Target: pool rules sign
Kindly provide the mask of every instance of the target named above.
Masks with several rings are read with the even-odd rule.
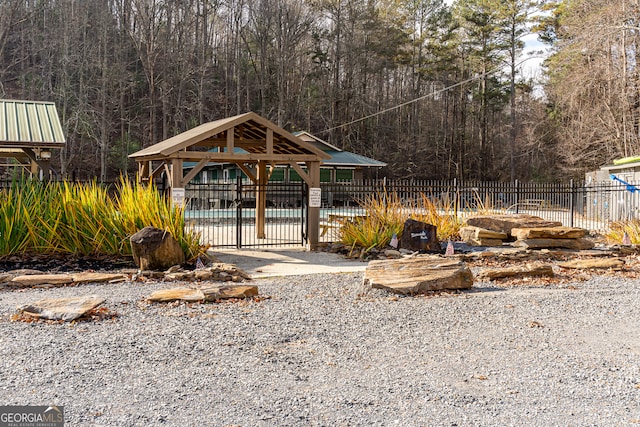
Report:
[[[312,208],[320,208],[321,206],[321,188],[309,188],[309,207]]]

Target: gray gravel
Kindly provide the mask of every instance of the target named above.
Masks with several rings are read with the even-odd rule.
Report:
[[[452,426],[619,426],[640,423],[640,281],[601,277],[567,286],[500,289],[479,282],[471,292],[430,297],[394,297],[376,290],[357,298],[363,276],[359,273],[283,277],[255,281],[266,301],[244,303],[148,305],[143,298],[166,283],[90,285],[42,290],[0,291],[0,405],[64,405],[68,426]],[[70,324],[21,323],[8,321],[17,305],[45,297],[75,296],[97,294],[107,298],[107,307],[120,314],[116,320]]]

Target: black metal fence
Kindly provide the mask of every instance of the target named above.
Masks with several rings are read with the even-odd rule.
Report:
[[[235,182],[200,184],[190,184],[185,191],[186,206],[185,219],[188,225],[201,233],[203,243],[218,247],[238,247],[301,246],[305,244],[307,227],[306,188],[302,183],[270,183],[263,188],[239,179]],[[266,215],[264,227],[264,234],[260,235],[256,222],[256,208],[257,193],[263,191],[266,199]]]
[[[367,215],[361,205],[369,197],[394,197],[408,207],[419,206],[422,197],[426,197],[440,207],[448,207],[450,212],[462,216],[484,213],[526,213],[561,222],[564,226],[573,226],[606,233],[612,221],[640,219],[640,185],[615,181],[599,182],[579,182],[527,183],[521,182],[399,181],[382,179],[356,182],[322,183],[321,187],[320,230],[320,242],[332,242],[339,238],[339,219]],[[301,182],[286,183],[270,182],[264,190],[267,202],[265,235],[257,236],[255,220],[256,186],[249,182],[238,180],[230,183],[189,184],[186,190],[186,206],[185,217],[187,224],[202,233],[203,242],[219,247],[272,246],[299,246],[306,244],[307,226],[307,187]],[[0,181],[0,189],[10,186],[12,181]]]
[[[392,181],[384,179],[369,181],[327,184],[322,187],[323,201],[329,209],[351,210],[354,215],[360,213],[358,209],[362,201],[371,196],[383,197],[391,195],[410,206],[417,206],[423,195],[440,207],[447,207],[459,215],[464,216],[486,213],[524,213],[539,216],[552,221],[559,221],[564,225],[584,228],[597,231],[606,231],[611,221],[635,219],[640,217],[639,187],[613,182],[590,183],[573,181],[548,183],[519,182],[439,181]]]
[[[355,182],[324,183],[321,187],[320,242],[332,242],[339,239],[339,220],[366,215],[361,203],[369,197],[393,197],[408,207],[419,207],[423,196],[437,205],[461,216],[494,213],[526,213],[571,226],[603,232],[607,230],[611,221],[640,218],[640,200],[634,185],[626,186],[616,182],[592,183],[566,182],[542,183],[503,182],[417,181],[394,181],[383,179]],[[306,185],[299,183],[269,183],[267,189],[267,224],[266,237],[256,238],[254,213],[256,186],[238,181],[234,183],[191,184],[187,189],[188,208],[186,214],[188,222],[202,232],[204,241],[215,246],[271,246],[302,245],[306,240]]]

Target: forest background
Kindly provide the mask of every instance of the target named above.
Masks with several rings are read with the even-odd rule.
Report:
[[[441,0],[0,0],[0,98],[55,101],[67,139],[66,147],[55,154],[54,165],[60,177],[113,179],[124,171],[136,171],[127,154],[203,123],[252,110],[290,131],[305,130],[339,147],[389,163],[380,173],[391,178],[482,180],[551,180],[576,178],[618,157],[640,154],[639,0],[456,0],[446,3]],[[523,54],[523,39],[536,32],[548,48],[539,75],[525,75],[527,61],[536,61]]]

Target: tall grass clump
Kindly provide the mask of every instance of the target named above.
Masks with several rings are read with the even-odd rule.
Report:
[[[200,235],[192,230],[185,229],[184,208],[173,204],[168,200],[152,185],[145,186],[137,182],[133,183],[123,179],[120,184],[116,206],[119,222],[124,232],[128,237],[146,226],[151,226],[168,231],[180,244],[188,260],[196,257],[200,250]]]
[[[106,188],[94,182],[88,184],[70,183],[44,183],[36,181],[26,181],[14,182],[11,187],[0,192],[0,256],[22,253],[71,254],[89,256],[115,256],[130,255],[129,237],[145,226],[152,226],[169,231],[180,244],[188,258],[193,258],[199,251],[199,235],[184,229],[183,209],[174,206],[153,187],[130,183],[122,178],[115,196],[111,196]]]
[[[458,237],[463,221],[457,214],[457,209],[455,203],[447,200],[434,201],[424,193],[416,200],[405,202],[395,193],[382,192],[367,197],[359,202],[360,207],[367,213],[364,217],[344,224],[340,229],[341,243],[353,247],[361,247],[366,251],[387,246],[395,233],[400,239],[405,220],[412,219],[428,223],[437,227],[437,238],[441,240],[454,239]]]
[[[625,232],[629,237],[632,244],[640,244],[640,220],[636,219],[631,220],[617,221],[610,223],[609,230],[605,235],[607,241],[612,244],[619,244],[623,242]]]

